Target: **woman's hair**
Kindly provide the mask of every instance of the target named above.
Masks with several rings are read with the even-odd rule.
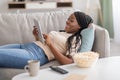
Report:
[[[68,36],[67,43],[67,50],[69,51],[69,55],[71,51],[73,38],[76,37],[75,49],[76,49],[78,42],[79,44],[80,39],[82,39],[82,35],[80,34],[82,30],[88,27],[90,23],[94,23],[93,22],[92,18],[88,15],[85,14],[85,13],[77,11],[77,12],[72,13],[75,15],[77,22],[81,28],[80,27],[79,31],[69,37]]]

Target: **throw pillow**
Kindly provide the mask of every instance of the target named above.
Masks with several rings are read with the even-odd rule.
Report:
[[[80,43],[82,43],[79,49],[78,48],[78,52],[84,52],[91,51],[93,45],[94,39],[94,32],[95,30],[93,25],[91,25],[91,26],[81,31],[82,38],[82,42]]]

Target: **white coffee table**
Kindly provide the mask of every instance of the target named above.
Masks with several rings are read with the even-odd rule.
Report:
[[[67,74],[60,74],[56,72],[55,72],[50,69],[49,68],[45,69],[39,71],[39,75],[36,77],[29,77],[28,73],[24,73],[17,75],[12,78],[12,80],[64,80],[64,78],[71,74],[78,74],[85,75],[87,76],[87,80],[120,80],[120,56],[115,56],[117,57],[111,57],[107,58],[99,59],[97,63],[94,67],[88,68],[80,68],[75,65],[76,64],[72,64],[61,66],[59,66],[67,70],[68,71],[70,72]]]

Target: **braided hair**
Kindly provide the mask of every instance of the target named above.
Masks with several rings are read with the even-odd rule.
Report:
[[[77,45],[80,41],[81,38],[82,40],[82,35],[80,34],[82,30],[88,27],[90,23],[94,23],[93,22],[92,18],[88,15],[85,14],[85,13],[77,11],[78,12],[74,12],[74,15],[76,19],[78,24],[80,25],[78,26],[82,26],[81,27],[78,32],[77,32],[69,37],[68,36],[67,43],[67,49],[69,52],[70,55],[71,50],[70,50],[72,46],[72,41],[75,36],[76,38],[75,47],[76,49]]]

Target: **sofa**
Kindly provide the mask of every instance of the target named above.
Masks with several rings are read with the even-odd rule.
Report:
[[[33,19],[35,18],[39,20],[41,24],[43,33],[48,33],[53,30],[58,31],[62,29],[63,31],[66,21],[66,20],[71,13],[73,13],[73,10],[67,10],[65,11],[50,11],[31,13],[1,13],[0,16],[0,45],[8,44],[13,43],[25,43],[35,41],[34,37],[32,33],[33,27],[34,26]],[[92,50],[93,51],[100,53],[100,58],[102,58],[109,57],[110,51],[110,40],[109,35],[107,30],[98,25],[94,24],[95,28],[95,38]],[[11,80],[12,77],[20,73],[25,72],[23,69],[18,69],[4,68],[0,68],[0,80]],[[49,63],[44,65],[39,68],[43,69],[49,67],[51,65],[61,65],[55,60],[54,60],[50,62]]]

